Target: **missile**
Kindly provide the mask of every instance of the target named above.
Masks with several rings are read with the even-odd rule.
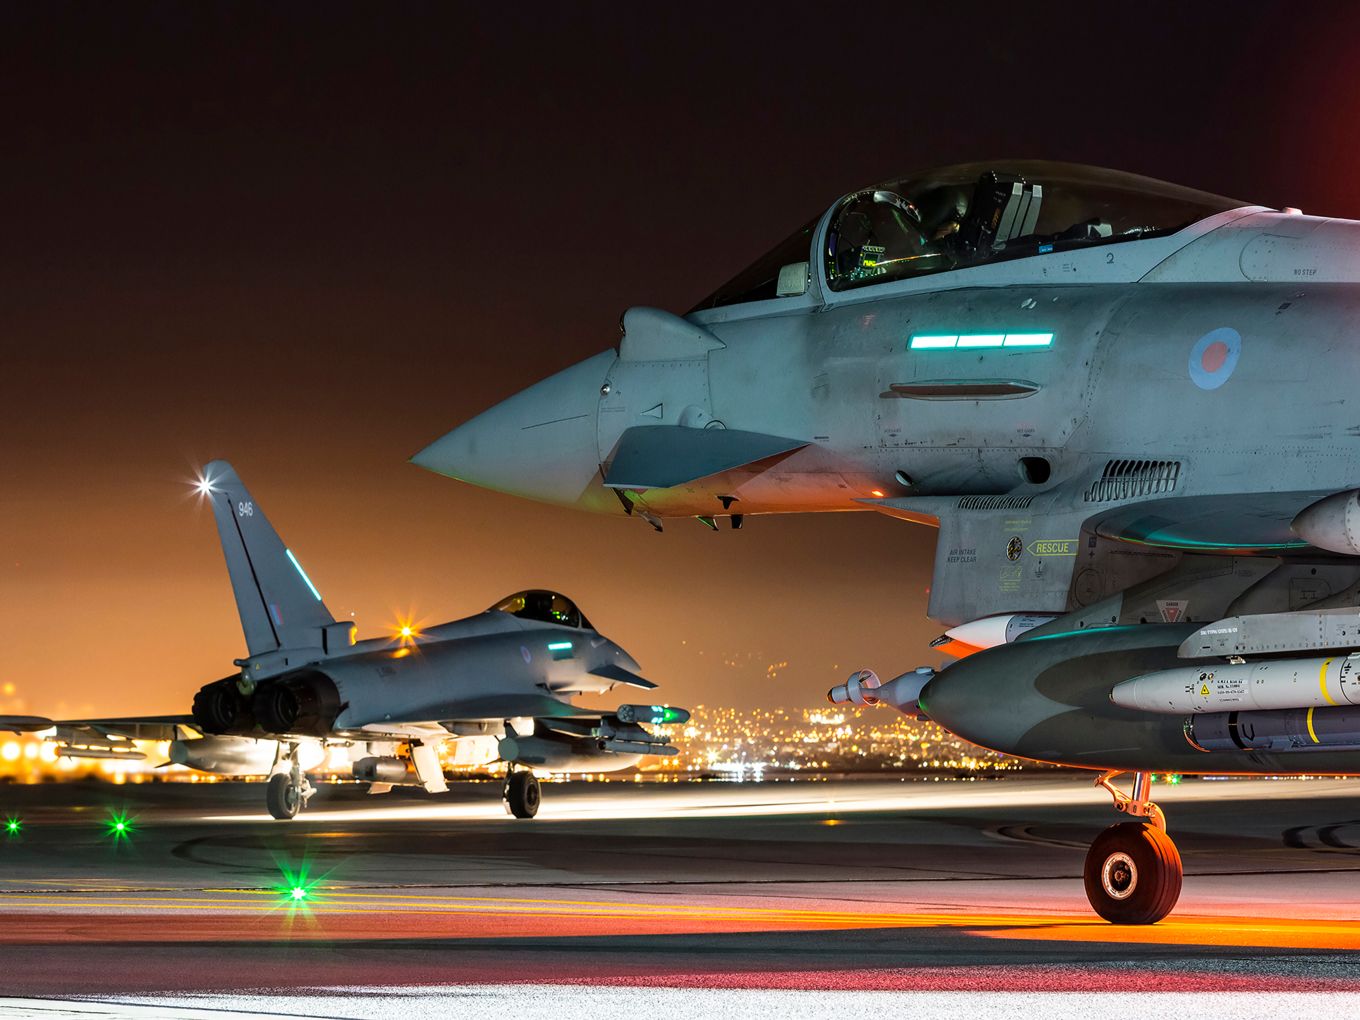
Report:
[[[614,714],[622,723],[646,723],[655,725],[682,724],[690,720],[690,713],[685,709],[668,706],[651,705],[650,706],[626,704],[619,707]]]
[[[1053,614],[1016,613],[991,616],[971,621],[950,629],[931,643],[931,647],[958,659],[981,650],[1012,642],[1021,635],[1056,618]]]
[[[81,759],[122,759],[140,761],[146,759],[146,754],[138,750],[134,749],[123,751],[105,747],[77,747],[66,745],[61,745],[56,750],[57,755],[64,758]]]
[[[1301,709],[1317,707],[1360,705],[1360,653],[1342,657],[1271,660],[1223,664],[1212,667],[1183,667],[1142,675],[1117,684],[1110,693],[1111,702],[1122,707],[1163,714],[1237,712]]]
[[[629,744],[628,750],[606,746],[616,742],[611,738],[600,739],[578,739],[550,733],[542,735],[520,736],[512,732],[499,741],[498,748],[501,759],[550,772],[596,772],[615,771],[632,766],[640,754],[668,753],[666,746],[653,744],[640,745],[643,749],[634,749],[631,742],[617,742]]]
[[[1360,750],[1360,711],[1347,707],[1251,712],[1214,713],[1189,717],[1184,722],[1184,734],[1191,746],[1205,752],[1228,751],[1296,752],[1314,750]]]

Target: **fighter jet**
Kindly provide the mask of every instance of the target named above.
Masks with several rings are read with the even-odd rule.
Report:
[[[1101,833],[1087,857],[1084,882],[1094,909],[1112,922],[1153,923],[1172,909],[1181,889],[1181,861],[1150,790],[1153,773],[1360,773],[1360,693],[1349,654],[1360,647],[1360,411],[1353,325],[1360,316],[1360,223],[1274,209],[1111,170],[1048,162],[1004,160],[933,169],[850,192],[681,316],[645,307],[625,311],[619,345],[556,374],[460,426],[413,457],[416,464],[473,484],[571,507],[641,518],[659,530],[668,517],[694,517],[710,528],[763,513],[868,510],[938,529],[928,615],[948,630],[938,646],[959,658],[943,669],[915,669],[883,684],[866,670],[832,691],[833,700],[886,704],[935,721],[967,740],[1016,756],[1093,770],[1128,820]],[[1131,794],[1113,783],[1132,773]]]
[[[170,741],[169,761],[209,773],[268,776],[265,802],[274,819],[293,819],[316,791],[306,773],[337,753],[348,759],[354,778],[368,782],[372,793],[386,793],[395,785],[420,786],[432,794],[448,790],[440,756],[457,765],[509,764],[503,799],[516,818],[534,817],[542,793],[533,770],[555,773],[615,771],[636,764],[643,755],[676,755],[678,749],[643,724],[682,724],[690,713],[665,705],[625,704],[605,713],[575,707],[573,696],[606,692],[620,685],[650,692],[656,685],[639,675],[636,660],[593,628],[571,600],[552,591],[520,591],[478,615],[426,629],[359,641],[353,621],[335,621],[295,554],[285,546],[229,463],[209,463],[198,488],[212,506],[248,649],[232,675],[203,686],[193,698],[191,714],[156,717],[57,721],[38,717],[0,717],[0,730],[41,732],[70,757],[144,759],[136,740]]]

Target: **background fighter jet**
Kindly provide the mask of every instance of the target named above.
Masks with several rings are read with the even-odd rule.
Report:
[[[305,774],[335,748],[349,756],[354,777],[371,783],[370,792],[387,792],[394,785],[420,785],[433,794],[447,790],[440,759],[441,749],[455,764],[478,765],[504,759],[511,766],[504,791],[507,808],[518,818],[533,817],[540,803],[539,785],[531,769],[562,773],[612,771],[632,765],[644,754],[676,755],[677,749],[642,725],[685,722],[689,712],[668,706],[626,704],[607,714],[574,707],[572,696],[605,692],[620,684],[648,691],[656,686],[637,674],[638,665],[623,649],[597,632],[568,598],[549,591],[519,591],[482,614],[415,632],[405,627],[399,637],[357,641],[354,623],[335,621],[296,557],[283,543],[231,466],[221,460],[208,465],[199,489],[212,505],[249,652],[235,663],[240,672],[206,685],[194,697],[191,715],[148,718],[56,721],[33,717],[0,717],[0,729],[47,732],[66,756],[142,758],[134,740],[171,740],[169,760],[210,773],[268,775],[267,805],[275,819],[293,818],[314,792]]]
[[[1123,173],[1049,162],[1001,161],[942,168],[852,192],[682,316],[640,307],[625,312],[621,343],[508,399],[419,452],[415,463],[474,484],[570,506],[642,517],[660,529],[663,517],[692,516],[711,526],[761,513],[867,509],[939,529],[928,614],[950,630],[937,645],[963,658],[944,670],[914,670],[884,684],[865,670],[831,692],[833,700],[888,704],[932,719],[968,740],[1015,755],[1098,770],[1118,809],[1136,819],[1103,832],[1086,859],[1086,888],[1094,908],[1111,921],[1147,923],[1166,915],[1180,893],[1181,861],[1149,792],[1152,770],[1198,773],[1360,773],[1360,695],[1348,652],[1360,647],[1360,419],[1354,411],[1358,372],[1351,326],[1360,314],[1360,223],[1270,209]],[[1111,784],[1120,772],[1134,773],[1132,795]]]

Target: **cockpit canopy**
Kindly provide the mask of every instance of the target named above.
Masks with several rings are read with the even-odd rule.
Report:
[[[857,191],[841,199],[834,208],[819,252],[826,284],[833,292],[1004,260],[1167,235],[1214,214],[1249,204],[1128,173],[1072,164],[1037,161],[996,161],[964,164],[931,170]],[[800,293],[793,278],[808,271],[815,221],[793,235],[698,305],[693,311]]]
[[[500,611],[522,619],[560,625],[580,629],[593,629],[589,622],[570,599],[558,593],[544,590],[526,590],[510,596],[491,607],[491,611]]]

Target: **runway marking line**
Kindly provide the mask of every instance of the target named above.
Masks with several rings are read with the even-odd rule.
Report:
[[[674,934],[722,930],[759,931],[816,929],[945,928],[984,938],[1075,942],[1245,946],[1360,950],[1360,922],[1217,916],[1173,917],[1153,927],[1115,926],[1086,915],[929,911],[850,911],[831,909],[509,897],[441,897],[318,889],[302,904],[291,903],[282,893],[266,890],[220,890],[218,897],[33,894],[6,894],[4,903],[21,908],[10,913],[11,923],[0,931],[0,944],[22,944],[36,941],[145,941],[175,936],[177,927],[219,923],[211,937],[228,941],[261,935],[257,924],[240,927],[246,916],[282,922],[287,936],[328,939],[558,937],[620,933]],[[96,920],[99,932],[82,933],[70,929]],[[354,925],[356,916],[380,920],[379,926]],[[331,932],[327,919],[345,919],[345,929]],[[219,924],[227,918],[241,919],[225,928]],[[430,919],[443,917],[447,923],[431,925]]]

